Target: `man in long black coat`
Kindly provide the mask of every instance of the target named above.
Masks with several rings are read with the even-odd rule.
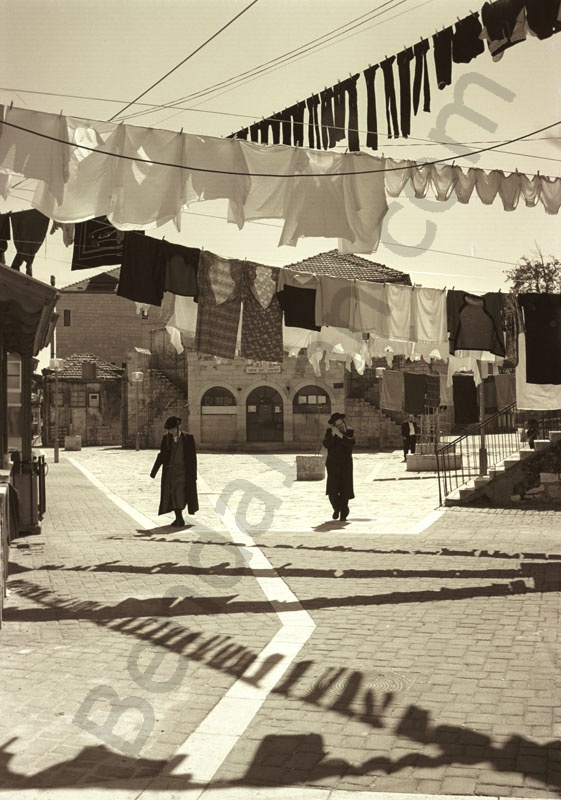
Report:
[[[197,479],[197,461],[195,444],[193,436],[180,430],[181,419],[174,416],[168,418],[164,425],[166,432],[162,439],[159,452],[150,474],[154,479],[161,465],[162,469],[160,500],[158,514],[161,515],[173,511],[175,515],[173,526],[179,527],[185,524],[182,512],[186,505],[190,515],[196,513],[199,509],[196,479]]]
[[[335,412],[327,422],[331,427],[327,429],[323,442],[327,450],[326,466],[327,474],[326,492],[333,508],[333,519],[347,520],[349,513],[348,501],[354,498],[352,449],[355,443],[354,430],[346,426],[345,414]]]

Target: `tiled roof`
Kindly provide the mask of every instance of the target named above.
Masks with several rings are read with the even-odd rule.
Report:
[[[72,292],[95,292],[114,293],[119,279],[120,267],[108,271],[63,287],[59,290],[61,293]]]
[[[59,378],[64,379],[82,380],[82,364],[85,362],[96,362],[96,380],[100,380],[121,377],[124,371],[123,369],[93,354],[72,354],[64,359],[64,367],[59,373]],[[54,374],[53,370],[48,369],[44,372],[49,375]]]
[[[335,249],[315,255],[294,264],[284,265],[286,268],[295,269],[302,272],[345,278],[354,278],[365,281],[396,283],[411,285],[410,275],[353,254],[344,254]]]
[[[344,254],[334,249],[285,266],[303,272],[345,278],[353,278],[366,281],[396,283],[407,285],[411,285],[411,280],[408,274],[353,254]],[[119,278],[120,267],[111,270],[62,288],[61,292],[82,292],[115,293]],[[253,264],[258,262],[246,261]]]

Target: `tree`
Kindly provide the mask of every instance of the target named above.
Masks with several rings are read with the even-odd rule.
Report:
[[[561,293],[561,260],[551,255],[545,260],[541,251],[538,247],[532,258],[524,255],[521,259],[519,265],[510,270],[505,270],[506,275],[511,284],[512,291],[516,293],[522,292],[543,293]]]

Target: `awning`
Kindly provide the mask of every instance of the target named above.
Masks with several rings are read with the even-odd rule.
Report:
[[[8,267],[0,266],[0,340],[5,350],[26,357],[34,357],[51,342],[57,317],[54,311],[59,294],[54,288]]]

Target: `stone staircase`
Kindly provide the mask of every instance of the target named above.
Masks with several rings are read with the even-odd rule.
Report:
[[[519,485],[520,481],[516,484],[515,480],[520,470],[516,470],[524,460],[535,458],[539,458],[539,454],[549,451],[552,446],[561,442],[561,431],[549,431],[549,439],[536,440],[534,450],[526,445],[488,469],[488,474],[477,477],[460,486],[446,497],[444,503],[447,506],[467,505],[483,498],[491,496],[494,483],[501,481],[506,484]],[[514,502],[513,498],[521,495],[510,493],[509,499]],[[538,494],[531,489],[525,494]],[[555,482],[548,479],[546,482]],[[508,481],[509,476],[512,480]]]

